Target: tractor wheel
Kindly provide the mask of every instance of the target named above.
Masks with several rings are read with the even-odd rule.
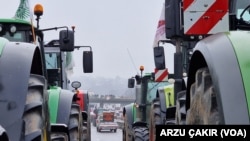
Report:
[[[83,124],[82,129],[83,132],[82,133],[83,137],[83,141],[87,141],[88,135],[88,124],[86,120],[83,120]]]
[[[124,132],[126,141],[133,141],[132,136],[130,133],[131,133],[130,130],[129,125],[127,121],[127,116],[125,113],[124,118]]]
[[[156,135],[155,131],[156,133],[155,129],[156,125],[160,125],[164,123],[162,123],[161,115],[160,102],[159,98],[155,98],[155,100],[154,98],[151,105],[150,116],[150,130],[149,128],[150,141],[155,141],[155,133]]]
[[[91,121],[90,112],[88,111],[87,125],[87,141],[91,141]]]
[[[83,124],[82,128],[83,134],[82,132],[83,137],[83,141],[91,141],[91,125],[89,115],[88,113],[88,117],[87,120],[83,120]]]
[[[91,126],[90,115],[88,118],[88,124],[87,122],[88,131],[87,129],[88,133],[88,137],[87,141],[91,141]]]
[[[138,127],[135,126],[133,129],[134,137],[133,135],[134,140],[132,141],[149,141],[149,131],[147,127],[140,127],[142,126]]]
[[[187,113],[187,117],[186,122],[188,124],[219,124],[219,115],[216,97],[216,92],[215,94],[214,89],[211,77],[208,68],[201,68],[196,72],[195,81],[191,86],[190,93],[190,108]]]
[[[65,133],[51,133],[51,140],[54,141],[58,141],[56,140],[61,141],[68,141],[68,135]]]
[[[29,139],[36,140],[48,140],[51,136],[48,134],[50,127],[48,116],[48,108],[47,104],[46,99],[44,101],[45,96],[47,95],[45,89],[45,83],[44,85],[45,80],[42,81],[43,77],[38,75],[32,75],[31,73],[29,80],[27,97],[26,98],[26,102],[25,109],[23,117],[23,119],[25,123],[25,137]],[[35,138],[31,137],[33,132],[34,133],[36,132],[40,132],[40,136],[36,136]]]
[[[177,125],[181,125],[185,124],[186,116],[186,105],[185,107],[186,99],[186,91],[182,91],[177,94],[176,107],[176,123]]]
[[[69,131],[70,141],[80,141],[84,140],[82,138],[82,116],[81,112],[80,107],[78,104],[74,103],[72,103],[71,108],[69,123]]]

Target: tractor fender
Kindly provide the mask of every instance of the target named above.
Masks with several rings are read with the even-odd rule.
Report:
[[[129,104],[125,106],[124,105],[123,112],[123,116],[124,118],[126,114],[127,120],[127,121],[129,129],[133,130],[132,129],[132,126],[135,120],[134,118],[136,114],[135,115],[134,103],[130,103],[132,104]]]
[[[88,107],[89,101],[88,93],[83,93],[85,92],[81,91],[77,94],[76,95],[76,102],[79,104],[82,111],[88,111]]]
[[[74,101],[79,105],[82,112],[80,113],[82,113],[82,117],[84,121],[87,121],[90,113],[89,114],[89,109],[88,107],[89,103],[89,99],[87,91],[86,93],[81,90],[79,90],[79,93],[75,94],[74,97]]]
[[[195,80],[195,74],[198,69],[204,67],[208,67],[214,86],[215,92],[217,96],[217,101],[218,107],[221,107],[220,112],[223,116],[221,120],[225,124],[249,124],[249,116],[246,97],[240,69],[237,57],[235,53],[235,46],[232,42],[232,38],[236,38],[243,41],[237,41],[240,42],[244,42],[249,45],[243,46],[247,49],[250,45],[248,41],[250,37],[249,32],[245,41],[241,39],[242,37],[240,33],[238,36],[230,37],[234,32],[229,33],[219,33],[208,37],[198,42],[194,49],[194,51],[190,61],[189,73],[188,74],[186,102],[186,111],[190,106],[190,89],[191,85]],[[250,51],[248,48],[248,54]],[[236,33],[242,32],[242,31]]]
[[[69,118],[71,107],[73,101],[74,93],[68,90],[62,89],[59,87],[54,87],[49,89],[49,101],[50,117],[51,123],[59,123],[68,125]]]
[[[42,74],[42,67],[41,62],[40,49],[36,45],[28,43],[10,42],[3,38],[0,38],[0,69],[1,67],[0,76],[0,112],[1,110],[0,119],[0,124],[5,128],[8,133],[22,128],[22,123],[16,125],[17,120],[23,122],[22,118],[25,108],[26,96],[28,92],[28,86],[30,75],[31,73],[38,74]],[[37,68],[35,64],[40,65],[38,68]],[[36,72],[35,70],[36,67]]]
[[[58,109],[58,113],[57,120],[58,123],[63,123],[67,125],[68,125],[69,117],[70,113],[73,100],[74,94],[73,92],[69,90],[61,89],[60,98]]]
[[[87,93],[83,95],[84,99],[84,111],[89,111],[89,97],[88,93]]]

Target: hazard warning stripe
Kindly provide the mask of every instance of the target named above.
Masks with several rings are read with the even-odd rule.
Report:
[[[203,12],[206,12],[202,15],[200,17],[188,30],[185,34],[189,34],[202,33],[207,34],[227,13],[228,5],[228,0],[215,0],[215,2],[205,11]],[[212,18],[212,21],[210,18],[210,24],[207,24],[207,26],[203,26],[204,24],[204,17]],[[192,5],[192,2],[194,2],[194,0],[187,0],[187,2],[184,9],[187,10],[190,5]],[[202,28],[198,28],[202,26],[204,27]],[[219,10],[221,11],[218,11]]]
[[[192,4],[194,0],[184,0],[183,7],[183,8],[185,12],[187,8]]]
[[[165,81],[167,80],[168,72],[168,70],[167,69],[161,70],[157,70],[156,68],[155,73],[155,80],[156,82]]]

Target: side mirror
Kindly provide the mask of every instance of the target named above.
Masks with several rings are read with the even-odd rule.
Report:
[[[161,46],[157,47],[154,47],[154,57],[155,65],[156,69],[162,70],[160,69],[165,69],[165,61],[164,48]]]
[[[84,73],[92,73],[93,71],[93,52],[91,51],[84,51],[83,54],[83,69]]]
[[[135,79],[131,78],[129,78],[128,81],[128,88],[134,88],[135,83]]]
[[[61,51],[74,51],[74,32],[70,30],[61,30],[59,34],[59,38],[60,46]]]
[[[77,89],[81,87],[81,83],[78,81],[73,81],[71,84],[72,87],[76,89]]]

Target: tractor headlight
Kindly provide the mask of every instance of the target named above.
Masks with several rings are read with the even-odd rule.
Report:
[[[11,33],[15,33],[16,31],[16,26],[15,25],[11,25],[10,27],[10,31]]]

